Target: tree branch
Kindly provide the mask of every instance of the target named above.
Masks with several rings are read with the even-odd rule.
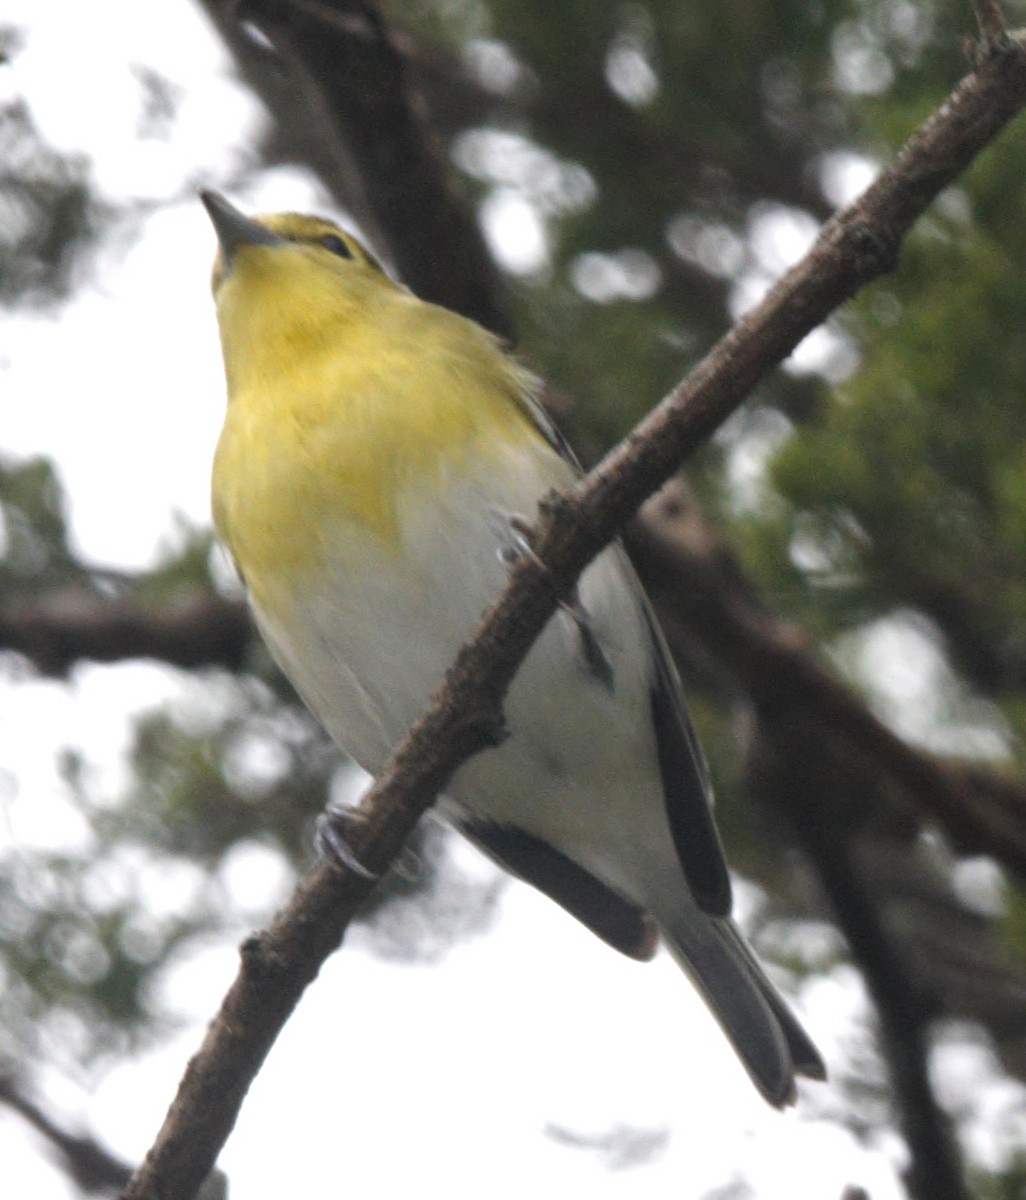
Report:
[[[657,594],[669,588],[677,602],[677,616],[699,628],[705,648],[744,690],[755,705],[768,708],[785,695],[790,706],[803,710],[869,758],[896,783],[923,816],[938,822],[960,854],[986,854],[1026,882],[1026,793],[1020,783],[978,766],[946,761],[907,743],[871,712],[856,695],[817,663],[810,640],[799,628],[767,609],[744,579],[722,567],[730,553],[717,535],[700,519],[679,480],[672,482],[644,506],[628,534],[628,544],[644,581]]]
[[[1026,102],[1026,54],[1019,36],[1004,49],[983,54],[977,68],[912,137],[891,165],[857,202],[828,222],[808,256],[788,272],[642,424],[569,494],[544,503],[531,554],[512,567],[509,585],[458,657],[426,713],[416,722],[362,802],[352,839],[355,855],[372,871],[380,874],[463,759],[495,741],[501,728],[501,702],[518,665],[582,570],[612,537],[616,529],[741,402],[749,389],[855,290],[895,264],[899,243],[913,222]],[[191,1061],[157,1140],[123,1194],[126,1200],[172,1195],[183,1200],[194,1195],[231,1129],[249,1085],[280,1028],[326,957],[341,941],[351,916],[372,886],[368,879],[321,864],[311,869],[269,929],[244,945],[240,970],[197,1055]]]
[[[1019,781],[981,766],[942,759],[908,744],[871,713],[857,696],[817,663],[810,639],[796,626],[766,608],[740,573],[721,569],[730,552],[714,530],[704,522],[677,480],[644,505],[627,538],[633,559],[657,607],[674,651],[685,658],[695,643],[672,636],[682,618],[720,668],[758,704],[783,690],[878,762],[924,814],[939,822],[959,854],[985,854],[1026,881],[1026,790]],[[24,655],[43,674],[62,678],[79,661],[115,662],[146,657],[187,669],[212,665],[235,671],[243,665],[253,634],[245,605],[199,590],[159,609],[87,588],[65,588],[28,601],[8,601],[0,606],[0,649]]]
[[[0,1072],[0,1103],[17,1113],[42,1136],[59,1155],[69,1176],[77,1186],[87,1192],[109,1192],[124,1185],[131,1175],[131,1167],[106,1150],[92,1138],[72,1133],[62,1127],[22,1090],[14,1076]]]
[[[972,6],[976,17],[981,40],[985,44],[996,46],[1000,42],[1006,40],[1008,36],[1007,24],[1000,6],[996,0],[972,0]]]
[[[359,172],[364,194],[356,195],[349,179],[338,189],[355,208],[357,218],[373,231],[378,226],[411,225],[421,236],[393,243],[397,270],[404,281],[421,299],[447,304],[504,337],[513,331],[503,303],[501,278],[476,224],[464,220],[465,203],[444,163],[444,150],[427,125],[423,106],[411,83],[406,59],[373,3],[357,0],[201,0],[209,13],[246,62],[261,54],[240,33],[239,20],[255,22],[287,64],[291,90],[300,89],[306,101],[306,118],[328,134],[323,140],[376,164],[375,171]],[[455,251],[443,264],[434,248],[443,243]]]
[[[113,597],[88,587],[64,588],[25,600],[8,599],[0,605],[0,649],[25,655],[42,674],[63,677],[80,659],[114,663],[129,658],[152,658],[184,669],[217,664],[233,671],[241,668],[253,633],[245,605],[197,590],[158,607],[144,605],[124,596]]]
[[[928,1024],[937,1007],[912,968],[902,943],[887,926],[883,907],[870,884],[863,863],[871,861],[877,840],[859,829],[858,799],[877,790],[873,763],[851,758],[812,713],[780,696],[759,710],[759,733],[753,760],[753,782],[762,800],[791,824],[799,842],[821,869],[821,880],[840,927],[857,957],[880,1019],[881,1038],[901,1113],[901,1125],[911,1156],[906,1178],[912,1200],[969,1200],[951,1124],[933,1094],[928,1073]]]

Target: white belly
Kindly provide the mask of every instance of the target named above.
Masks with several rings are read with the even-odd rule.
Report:
[[[615,546],[599,557],[582,577],[579,593],[589,624],[613,673],[611,687],[590,668],[577,624],[566,612],[557,613],[531,651],[512,686],[505,707],[509,738],[463,765],[447,788],[447,800],[479,817],[519,827],[568,852],[611,885],[640,900],[638,876],[666,854],[669,838],[650,716],[651,647],[638,593],[621,550]],[[401,522],[408,552],[402,557],[370,544],[362,533],[338,530],[338,553],[326,556],[332,567],[316,580],[290,580],[288,629],[274,612],[256,612],[258,622],[280,664],[331,736],[368,771],[375,774],[441,683],[456,654],[501,590],[507,574],[501,553],[510,512],[532,519],[540,484],[526,495],[498,488],[494,476],[484,486],[472,484],[450,489],[443,511],[408,502]],[[621,878],[610,878],[610,862],[620,863]]]

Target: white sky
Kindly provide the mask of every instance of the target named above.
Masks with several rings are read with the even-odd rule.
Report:
[[[497,929],[457,946],[438,966],[401,966],[373,957],[356,937],[319,978],[258,1079],[223,1159],[236,1197],[419,1192],[430,1178],[450,1196],[565,1195],[689,1200],[741,1176],[760,1200],[834,1200],[850,1182],[864,1185],[875,1200],[899,1197],[897,1142],[866,1148],[828,1120],[773,1112],[760,1101],[694,993],[665,955],[646,968],[621,960],[529,888],[508,888]],[[27,29],[25,47],[0,74],[0,95],[22,95],[54,148],[88,154],[102,195],[152,209],[133,248],[107,247],[97,275],[54,315],[9,315],[0,320],[1,453],[53,456],[72,500],[72,529],[80,551],[95,561],[128,568],[152,564],[176,537],[176,518],[208,522],[208,474],[223,407],[221,370],[207,279],[214,238],[194,192],[197,185],[229,186],[260,124],[259,110],[230,75],[228,59],[188,0],[7,1],[5,19]],[[74,843],[80,832],[53,768],[53,751],[67,743],[81,746],[115,789],[129,711],[181,693],[179,677],[149,664],[78,670],[69,686],[30,680],[0,685],[0,727],[21,787],[7,803],[0,834],[25,854],[39,844]],[[185,1062],[234,969],[234,950],[227,945],[200,956],[168,983],[169,998],[195,1022],[168,1047],[111,1071],[91,1098],[56,1080],[51,1091],[70,1115],[82,1117],[128,1159],[138,1159],[153,1136]],[[0,1116],[0,1179],[6,1193],[58,1200],[68,1193],[20,1122]],[[599,1151],[563,1146],[543,1134],[551,1123],[587,1137],[625,1125],[669,1133],[665,1152],[643,1166],[611,1170]],[[807,988],[806,1022],[829,1060],[839,1057],[861,1007],[860,993],[841,979]],[[182,107],[167,140],[139,138],[138,63],[153,67],[181,88]],[[278,172],[235,199],[249,207],[326,207],[308,177]],[[990,1066],[957,1061],[954,1087],[972,1092]],[[836,1107],[828,1088],[814,1087],[817,1112]]]

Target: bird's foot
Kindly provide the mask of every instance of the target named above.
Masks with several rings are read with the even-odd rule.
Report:
[[[560,610],[578,632],[586,666],[590,674],[610,692],[614,690],[615,680],[612,666],[593,628],[591,617],[581,601],[578,589],[575,587],[568,598],[559,602]],[[545,566],[535,553],[530,541],[531,525],[523,515],[500,510],[496,508],[489,511],[489,523],[498,540],[498,557],[508,568],[526,555],[543,571]]]
[[[489,523],[498,540],[498,556],[505,565],[511,566],[524,557],[529,557],[539,567],[544,566],[535,554],[530,542],[531,524],[523,515],[500,510],[496,508],[489,511]]]
[[[315,834],[315,845],[318,855],[330,865],[339,870],[350,871],[365,879],[378,879],[378,875],[364,866],[357,857],[350,843],[350,832],[363,818],[352,808],[329,805],[317,819]]]

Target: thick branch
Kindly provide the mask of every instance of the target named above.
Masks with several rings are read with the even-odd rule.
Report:
[[[912,138],[892,165],[858,202],[829,222],[807,257],[790,271],[664,402],[571,493],[545,505],[532,556],[524,556],[512,570],[509,586],[461,653],[431,705],[407,735],[364,800],[353,838],[353,851],[370,870],[381,873],[460,762],[495,739],[502,698],[517,667],[576,577],[642,500],[665,481],[681,460],[739,405],[752,385],[861,285],[895,264],[899,240],[942,188],[951,182],[1026,102],[1026,54],[1017,40],[1011,50],[990,54]],[[233,1125],[246,1090],[285,1019],[327,955],[339,944],[350,918],[372,885],[365,878],[320,865],[310,871],[268,931],[246,944],[239,974],[184,1078],[157,1140],[123,1195],[128,1199],[193,1196]]]
[[[854,693],[816,662],[811,643],[800,629],[765,608],[742,579],[724,568],[728,552],[716,535],[692,511],[682,485],[675,480],[642,508],[642,519],[631,527],[629,545],[643,579],[657,591],[671,589],[681,618],[701,630],[702,644],[757,706],[768,708],[785,698],[790,707],[803,709],[837,736],[855,747],[900,786],[922,815],[938,822],[960,854],[986,854],[1026,881],[1026,797],[1020,784],[977,766],[967,767],[940,759],[907,743],[876,717]]]
[[[757,704],[783,691],[879,763],[923,813],[941,824],[958,853],[986,855],[1026,880],[1026,794],[1020,782],[975,764],[964,766],[910,746],[868,710],[862,700],[817,663],[811,643],[799,628],[766,609],[741,576],[720,569],[729,550],[696,513],[679,483],[674,482],[644,506],[627,542],[675,649],[674,627],[684,618],[691,634],[688,650],[698,635],[706,652]],[[84,587],[46,594],[42,599],[0,604],[0,649],[24,655],[43,674],[62,677],[80,660],[111,662],[146,657],[187,669],[210,665],[236,671],[244,662],[253,632],[244,604],[199,591],[162,608],[143,606],[126,597],[115,598]]]
[[[912,1159],[906,1176],[912,1200],[969,1200],[951,1124],[932,1092],[928,1068],[928,1023],[936,1007],[885,920],[883,908],[865,868],[876,849],[873,840],[860,835],[850,819],[860,795],[878,790],[874,767],[867,760],[851,761],[812,712],[792,706],[781,696],[759,710],[760,735],[753,759],[753,783],[763,800],[790,822],[800,844],[821,868],[822,884],[841,928],[859,962],[878,1013],[882,1040],[901,1114],[901,1125]]]
[[[62,677],[82,658],[107,663],[134,657],[153,658],[184,669],[216,664],[235,671],[242,665],[252,634],[245,606],[199,590],[159,607],[145,606],[127,597],[112,597],[89,588],[64,589],[22,601],[9,599],[0,606],[0,651],[12,651],[27,657],[41,673]]]
[[[308,113],[334,146],[349,147],[357,159],[374,161],[376,169],[359,173],[366,194],[357,198],[357,216],[372,227],[413,226],[420,236],[394,243],[395,265],[404,282],[421,298],[453,307],[504,337],[511,332],[509,317],[500,302],[504,288],[476,223],[464,221],[465,199],[457,192],[451,171],[445,169],[443,148],[426,124],[423,105],[413,90],[406,59],[373,4],[358,0],[203,0],[205,6],[236,47],[241,47],[238,19],[255,22],[286,62],[291,85],[302,89]],[[443,262],[435,249],[441,243],[454,250]],[[249,48],[245,58],[252,59],[260,51]]]

